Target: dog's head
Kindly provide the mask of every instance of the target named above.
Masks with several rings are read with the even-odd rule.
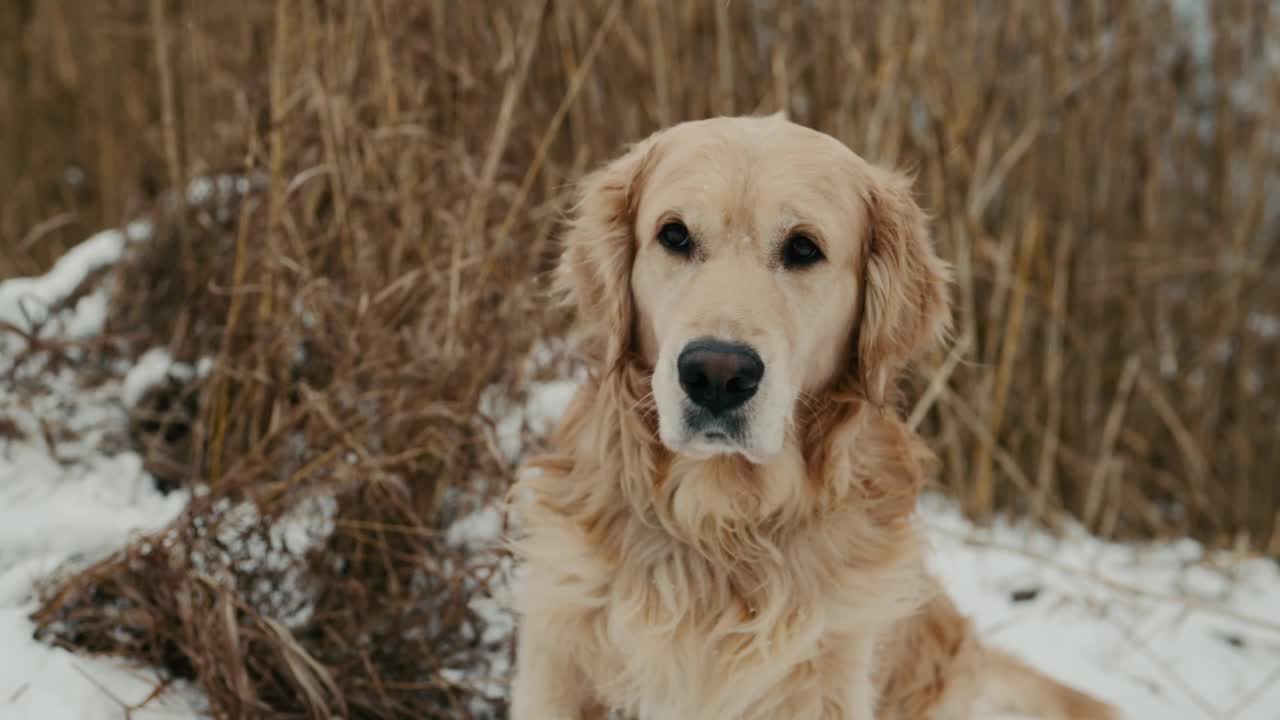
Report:
[[[871,403],[883,403],[896,377],[919,352],[941,341],[950,317],[946,293],[948,268],[933,252],[924,214],[912,198],[908,178],[871,165],[835,139],[777,116],[721,118],[680,124],[651,136],[585,179],[560,266],[560,278],[577,308],[579,319],[600,342],[607,364],[640,363],[652,370],[652,390],[661,441],[674,454],[697,457],[737,453],[756,463],[766,463],[783,448],[801,403],[827,389],[852,383]]]

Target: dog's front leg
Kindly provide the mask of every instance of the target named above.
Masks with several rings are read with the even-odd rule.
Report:
[[[571,656],[563,642],[557,643],[547,630],[546,623],[541,623],[538,618],[525,618],[518,635],[517,664],[513,682],[510,720],[593,720],[604,717],[596,709],[586,676]]]

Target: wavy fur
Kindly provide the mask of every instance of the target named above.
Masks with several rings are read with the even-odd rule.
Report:
[[[660,439],[652,378],[654,360],[641,349],[647,321],[635,308],[652,306],[652,298],[636,297],[630,279],[639,253],[635,225],[650,173],[666,153],[735,153],[746,140],[739,132],[792,133],[797,126],[778,118],[722,119],[682,130],[694,143],[682,146],[660,132],[586,179],[568,234],[559,277],[593,349],[594,373],[572,402],[546,454],[531,461],[511,494],[522,533],[513,545],[522,563],[518,665],[512,699],[512,720],[580,720],[616,710],[638,720],[924,720],[967,720],[982,707],[1032,707],[1024,701],[1039,698],[1045,718],[1111,718],[1110,709],[984,648],[926,571],[924,542],[911,514],[934,457],[892,410],[892,382],[916,355],[938,345],[948,325],[947,266],[933,254],[920,212],[901,177],[846,157],[867,230],[866,249],[851,255],[860,274],[859,308],[848,308],[848,336],[826,338],[851,358],[795,406],[781,451],[758,463],[732,453],[700,458],[670,450]]]

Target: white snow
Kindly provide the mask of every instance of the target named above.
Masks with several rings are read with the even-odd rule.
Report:
[[[1280,568],[1272,560],[1207,554],[1194,542],[1186,541],[1142,547],[1101,542],[1072,526],[1061,541],[1041,532],[1002,523],[979,532],[945,502],[933,496],[921,504],[922,519],[930,529],[934,547],[933,566],[962,610],[971,615],[989,642],[1009,650],[1056,677],[1115,703],[1129,718],[1273,720],[1280,716]]]
[[[1251,312],[1247,317],[1247,325],[1249,329],[1255,333],[1261,338],[1266,340],[1270,340],[1280,337],[1280,315],[1268,314],[1260,312]]]
[[[1210,14],[1210,0],[1172,0],[1170,6],[1173,11],[1180,31],[1185,34],[1193,57],[1198,65],[1206,65],[1210,60],[1214,41],[1212,24]]]
[[[156,689],[154,674],[130,668],[124,663],[82,658],[65,651],[51,648],[32,639],[30,624],[24,612],[0,608],[0,717],[16,720],[117,720],[128,717],[138,720],[153,720],[201,717],[197,713],[201,707],[199,698],[184,688],[177,687],[142,705]],[[126,716],[125,708],[143,706]]]
[[[446,541],[451,545],[474,550],[483,550],[488,548],[501,536],[503,529],[503,514],[497,506],[489,505],[470,515],[464,517],[453,523],[446,532]]]
[[[116,379],[89,387],[67,367],[55,372],[37,360],[24,365],[17,382],[0,382],[0,420],[9,422],[20,437],[0,437],[0,717],[27,720],[115,720],[125,716],[125,708],[144,702],[156,687],[156,673],[116,660],[84,657],[34,641],[30,614],[37,607],[33,585],[61,566],[82,566],[125,544],[133,534],[160,528],[180,512],[187,499],[183,492],[162,496],[143,470],[139,455],[122,449],[127,417],[121,404],[122,384]],[[26,320],[47,321],[41,332],[44,337],[86,337],[100,331],[105,316],[106,293],[96,288],[69,310],[50,318],[47,309],[74,291],[89,274],[116,261],[124,248],[124,235],[105,231],[66,254],[46,276],[0,282],[0,317],[29,332]],[[203,703],[186,685],[177,685],[133,714],[132,718],[193,718]],[[0,338],[0,374],[8,371],[21,344],[11,332]]]
[[[169,373],[174,363],[167,350],[163,348],[153,348],[142,355],[129,371],[125,378],[122,390],[122,401],[126,407],[135,407],[149,388],[162,382]]]
[[[186,189],[186,201],[189,206],[206,207],[218,202],[223,204],[235,196],[248,195],[256,185],[261,186],[263,178],[259,175],[249,176],[225,173],[214,176],[199,176],[189,182]]]
[[[116,263],[125,249],[125,234],[117,230],[109,230],[97,234],[66,253],[45,276],[37,278],[16,278],[0,283],[0,322],[9,323],[29,333],[37,325],[48,320],[50,307],[66,299],[92,272]],[[62,328],[46,325],[41,332],[45,335],[59,334],[72,337],[87,337],[99,331],[105,318],[105,296],[95,293],[80,299],[74,312],[64,315]]]
[[[140,356],[124,377],[121,399],[126,408],[135,408],[150,388],[163,383],[169,378],[185,382],[197,377],[205,377],[213,365],[211,358],[203,358],[194,366],[187,363],[174,362],[166,348],[152,348]]]

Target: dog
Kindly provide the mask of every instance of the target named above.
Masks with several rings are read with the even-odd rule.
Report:
[[[517,656],[510,710],[513,720],[592,720],[616,714],[638,720],[969,720],[1007,711],[1060,720],[1113,720],[1116,710],[982,643],[926,569],[926,543],[912,519],[918,493],[936,461],[895,413],[896,383],[915,360],[944,346],[950,325],[950,267],[936,254],[908,175],[868,163],[835,138],[776,116],[717,117],[675,125],[640,141],[581,181],[554,277],[575,312],[590,373],[552,437],[549,450],[523,467],[509,497],[520,531],[510,543],[519,563]]]

